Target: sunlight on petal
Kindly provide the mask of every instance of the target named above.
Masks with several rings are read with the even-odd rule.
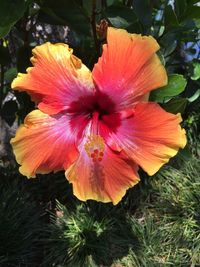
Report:
[[[126,153],[132,160],[140,166],[150,175],[155,174],[164,164],[168,162],[171,157],[175,156],[180,148],[184,148],[186,144],[186,139],[185,130],[180,128],[180,123],[182,120],[180,114],[175,115],[164,111],[157,103],[138,103],[133,111],[133,116],[123,120],[121,125],[118,129],[116,133],[110,133],[110,139],[115,141]]]
[[[92,74],[99,90],[110,96],[117,105],[118,110],[126,109],[131,107],[138,101],[138,97],[141,97],[152,90],[167,84],[167,77],[166,72],[158,57],[155,53],[159,50],[159,45],[153,37],[149,36],[142,36],[138,34],[131,34],[124,30],[111,28],[108,28],[107,43],[103,47],[103,53],[98,62],[94,67]]]
[[[81,200],[85,201],[90,199],[107,203],[111,202],[115,205],[121,200],[127,190],[139,182],[138,170],[139,166],[150,175],[155,174],[172,157],[177,154],[178,150],[186,145],[185,130],[180,127],[181,119],[180,114],[174,115],[165,111],[157,104],[148,102],[150,91],[167,84],[167,75],[165,69],[156,53],[160,47],[157,42],[152,36],[144,36],[137,34],[130,34],[125,30],[108,27],[107,44],[103,45],[103,53],[92,72],[74,55],[68,45],[46,43],[33,49],[33,56],[31,60],[34,66],[28,69],[26,74],[19,74],[12,84],[13,90],[27,91],[36,102],[40,110],[30,112],[25,119],[24,124],[20,126],[11,142],[17,162],[21,165],[20,172],[28,177],[34,177],[38,173],[46,173],[65,169],[66,178],[72,183],[74,195]]]
[[[120,201],[125,194],[127,189],[136,185],[139,181],[139,177],[137,173],[138,167],[122,153],[115,153],[104,143],[104,139],[100,136],[94,136],[89,134],[89,137],[86,135],[79,147],[80,154],[78,159],[66,171],[66,177],[73,186],[73,192],[75,196],[81,200],[85,201],[91,199],[107,203],[107,202],[111,202],[115,205]]]
[[[65,115],[57,117],[50,117],[49,115],[45,114],[38,110],[35,110],[29,113],[25,119],[24,124],[20,126],[17,132],[15,137],[11,139],[11,144],[17,161],[21,166],[19,170],[24,175],[28,177],[35,177],[35,173],[48,173],[52,171],[56,171],[64,169],[70,165],[77,158],[78,154],[75,144],[75,137],[77,133],[70,129],[70,118]]]
[[[23,74],[19,73],[12,83],[12,89],[14,90],[25,91],[30,94],[32,98],[38,105],[39,109],[48,114],[55,114],[63,110],[67,110],[71,102],[77,100],[77,94],[80,96],[90,96],[93,92],[93,83],[91,73],[87,67],[82,64],[81,60],[73,55],[73,51],[68,45],[59,43],[57,44],[46,43],[33,49],[33,56],[31,60],[34,66],[27,69],[27,74]]]

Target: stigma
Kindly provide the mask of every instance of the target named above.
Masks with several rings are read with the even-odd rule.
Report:
[[[88,138],[87,142],[86,142],[84,147],[87,154],[91,159],[94,163],[97,162],[101,162],[103,158],[104,155],[105,145],[104,139],[99,135],[97,135],[93,134],[93,135],[88,136]]]

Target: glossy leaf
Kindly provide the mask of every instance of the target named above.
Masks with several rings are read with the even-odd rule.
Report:
[[[200,17],[200,6],[190,6],[187,10],[187,12],[185,14],[183,19],[185,20],[190,19],[199,19]]]
[[[179,151],[177,156],[181,158],[182,160],[187,161],[191,159],[192,158],[192,154],[191,153],[188,145],[186,145],[184,149],[182,149]]]
[[[187,4],[189,5],[193,5],[199,2],[199,0],[187,0]]]
[[[187,1],[185,0],[176,0],[174,1],[175,7],[175,11],[178,17],[181,18],[183,16],[187,9]]]
[[[168,80],[168,84],[165,86],[152,92],[151,97],[152,100],[160,102],[163,102],[166,98],[176,96],[183,92],[185,88],[187,83],[185,79],[182,75],[177,74],[173,74],[169,76]]]
[[[12,25],[7,25],[9,26],[0,26],[0,38],[2,38],[8,34],[10,32]]]
[[[129,27],[137,21],[137,18],[133,10],[128,7],[121,5],[115,5],[108,7],[105,12],[107,18],[114,27],[119,28],[125,28],[125,29]]]
[[[83,1],[83,7],[85,10],[86,14],[90,17],[92,15],[93,1],[91,0],[86,0],[88,1]]]
[[[20,0],[14,0],[16,1],[10,0],[1,0],[0,3],[0,38],[5,36],[9,32],[11,28],[23,15],[30,1]]]
[[[193,74],[191,78],[193,80],[198,80],[200,77],[200,63],[198,62],[194,62],[193,65],[194,69],[193,70]]]
[[[185,98],[175,98],[177,99],[173,99],[166,103],[161,106],[168,112],[175,114],[179,113],[183,114],[187,105],[188,100]]]
[[[90,19],[88,16],[87,12],[81,4],[81,1],[72,0],[68,1],[62,0],[57,1],[57,2],[53,0],[46,0],[48,1],[44,1],[41,5],[41,9],[39,12],[39,19],[40,21],[52,24],[62,25],[66,25],[70,27],[73,30],[80,34],[87,35],[90,33]]]
[[[190,102],[193,102],[197,100],[200,96],[200,89],[198,89],[192,96],[188,98],[189,103]]]
[[[12,82],[12,80],[16,77],[18,72],[17,73],[17,69],[13,67],[13,68],[8,69],[5,73],[4,76],[5,80],[8,82]]]
[[[165,26],[167,29],[178,26],[179,25],[177,17],[171,5],[167,5],[169,6],[166,6],[165,11],[165,15],[164,13],[165,19]]]
[[[110,6],[114,4],[115,0],[107,0],[107,5]]]
[[[193,20],[195,24],[195,25],[199,30],[200,26],[200,18],[195,19]]]
[[[173,31],[171,31],[167,33],[162,37],[160,42],[161,42],[163,49],[163,53],[165,57],[166,57],[173,53],[177,46],[177,42],[176,33]]]
[[[150,0],[134,0],[133,3],[133,9],[136,15],[143,26],[143,33],[145,33],[146,34],[150,32],[150,29],[152,21],[152,7],[150,3]]]

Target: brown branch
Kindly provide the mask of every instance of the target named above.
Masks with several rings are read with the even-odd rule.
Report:
[[[11,57],[12,63],[15,63],[16,65],[17,50],[16,52],[15,42],[13,36],[13,34],[12,29],[9,34],[9,46],[10,54],[12,55]]]
[[[93,0],[92,12],[91,21],[92,31],[95,45],[96,51],[99,55],[99,44],[97,36],[96,27],[96,0]]]
[[[2,63],[0,66],[0,73],[1,71],[0,76],[0,106],[1,106],[3,99],[3,95],[4,81],[4,67]],[[0,46],[3,47],[3,41],[1,38],[0,42]]]
[[[131,7],[133,4],[133,0],[128,0],[127,2],[127,6]]]
[[[101,0],[101,5],[103,8],[107,8],[107,1],[105,0]]]

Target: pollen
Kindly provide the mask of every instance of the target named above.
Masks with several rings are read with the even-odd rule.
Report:
[[[90,135],[92,136],[88,136],[88,139],[85,145],[85,150],[88,155],[92,160],[94,163],[97,162],[101,162],[103,158],[104,155],[105,145],[104,139],[99,135]]]

